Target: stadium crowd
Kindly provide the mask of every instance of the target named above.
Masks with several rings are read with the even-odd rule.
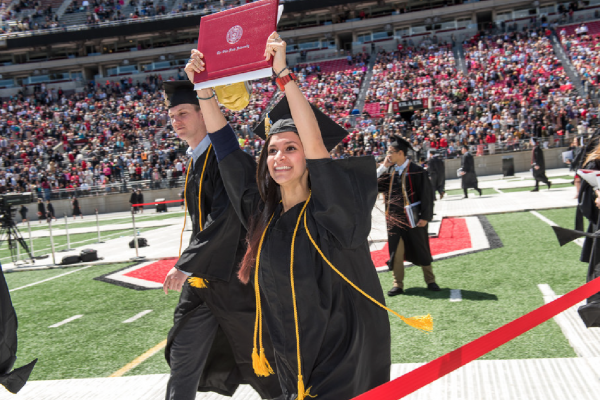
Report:
[[[497,151],[514,151],[529,148],[529,137],[539,137],[547,141],[547,146],[563,145],[567,139],[577,134],[586,134],[589,128],[597,123],[598,111],[589,100],[577,97],[558,59],[554,54],[545,29],[508,33],[496,36],[477,35],[464,43],[464,51],[467,68],[466,74],[456,69],[452,50],[444,43],[439,43],[433,38],[424,39],[418,46],[404,42],[392,53],[380,52],[366,100],[365,110],[369,115],[359,123],[354,135],[359,145],[355,144],[353,154],[384,153],[386,140],[390,133],[401,134],[411,141],[422,157],[431,149],[442,150],[449,158],[460,155],[460,146],[466,143],[476,155],[493,154]],[[424,109],[406,117],[398,109],[398,105],[411,100],[421,100]]]
[[[567,144],[576,135],[585,135],[597,122],[598,109],[588,100],[576,96],[543,31],[526,30],[494,36],[477,35],[464,43],[467,73],[456,68],[452,47],[430,36],[417,45],[409,41],[400,43],[394,52],[379,51],[374,62],[373,77],[367,90],[363,114],[354,108],[370,62],[371,54],[361,53],[341,59],[293,66],[299,84],[309,100],[351,133],[331,154],[338,159],[351,156],[386,154],[391,134],[402,135],[412,143],[420,159],[432,149],[451,157],[460,155],[460,145],[467,144],[477,156],[503,151],[527,150],[530,137],[544,138],[547,147]],[[161,92],[162,80],[161,75],[153,75],[140,84],[127,77],[112,83],[90,82],[84,92],[66,96],[61,89],[47,89],[43,84],[35,87],[33,94],[21,94],[2,103],[0,110],[0,191],[37,191],[40,196],[66,196],[70,194],[105,193],[128,190],[127,183],[151,188],[170,187],[180,184],[188,162],[185,149],[171,131]],[[272,79],[254,81],[250,105],[240,112],[227,112],[227,116],[238,135],[240,146],[251,155],[258,157],[264,142],[252,132],[277,90]],[[402,106],[408,102],[415,107],[415,112]]]

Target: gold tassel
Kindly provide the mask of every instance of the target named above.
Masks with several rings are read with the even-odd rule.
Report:
[[[254,371],[257,376],[260,376],[260,358],[256,347],[254,347],[252,353],[252,362]]]
[[[304,400],[305,398],[305,390],[302,375],[299,375],[298,378],[298,395],[297,399],[300,400]]]
[[[275,374],[269,363],[264,353],[264,349],[261,348],[260,353],[260,357],[255,346],[252,353],[252,361],[253,367],[255,374],[259,377],[266,377]]]
[[[207,283],[208,283],[205,279],[196,277],[191,277],[187,279],[189,280],[188,281],[192,287],[199,288],[207,288]]]
[[[267,114],[265,118],[265,136],[268,137],[270,132],[271,126],[271,121],[268,114]]]
[[[264,348],[261,348],[260,353],[260,364],[261,368],[263,368],[264,375],[261,375],[265,377],[274,374],[274,372],[267,359],[264,350]]]
[[[433,331],[433,320],[430,314],[424,316],[417,316],[408,318],[402,317],[403,322],[404,322],[408,325],[413,327],[424,331],[429,332]]]
[[[312,395],[311,396],[310,391],[312,387],[310,387],[305,391],[302,375],[299,375],[298,386],[298,393],[297,400],[303,400],[309,397],[311,398],[315,398],[319,395]]]

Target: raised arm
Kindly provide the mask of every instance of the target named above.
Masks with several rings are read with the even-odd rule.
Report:
[[[221,111],[216,97],[212,88],[201,89],[196,91],[207,130],[210,134],[216,132],[223,128],[228,123]],[[185,70],[189,80],[194,84],[194,73],[200,73],[205,70],[205,63],[203,59],[203,54],[194,48],[191,52],[190,58],[184,70]]]
[[[293,119],[304,148],[305,157],[308,159],[316,159],[329,158],[329,153],[324,144],[316,118],[307,100],[299,88],[295,81],[291,80],[285,86],[285,91]],[[279,74],[280,79],[291,72],[287,67],[286,54],[286,42],[281,38],[277,32],[273,32],[269,37],[265,52],[266,61],[273,57],[273,69],[275,74]]]

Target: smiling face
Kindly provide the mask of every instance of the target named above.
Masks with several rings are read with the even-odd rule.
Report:
[[[303,147],[299,136],[294,132],[282,132],[271,136],[266,152],[268,152],[267,163],[269,173],[275,182],[281,186],[291,184],[299,183],[306,174],[306,160]]]

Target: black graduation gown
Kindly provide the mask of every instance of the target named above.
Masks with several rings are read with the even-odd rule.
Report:
[[[543,151],[540,146],[535,146],[532,152],[532,160],[533,176],[536,181],[548,182],[545,172],[545,162],[544,158]],[[540,166],[537,170],[535,166]]]
[[[74,199],[72,204],[73,208],[73,216],[77,215],[81,215],[82,213],[80,209],[78,200],[76,199]]]
[[[0,266],[0,385],[6,386],[6,389],[13,393],[17,393],[25,384],[37,360],[37,359],[22,367],[11,372],[16,360],[17,346],[17,330],[18,324],[16,314],[12,304],[10,294],[4,276],[1,265]]]
[[[405,243],[405,260],[419,266],[427,266],[432,264],[432,258],[429,243],[428,227],[421,227],[409,228],[404,209],[404,204],[401,175],[394,173],[391,203],[388,199],[391,177],[391,169],[390,172],[382,174],[379,179],[379,191],[385,194],[386,210],[391,217],[388,221],[388,243],[390,258],[388,265],[392,270],[396,249],[401,238]],[[420,219],[431,221],[433,217],[433,195],[426,171],[417,164],[410,162],[407,167],[406,177],[407,191],[410,203],[421,201],[420,214]]]
[[[587,233],[593,233],[598,231],[600,222],[600,213],[595,204],[596,196],[592,187],[586,181],[582,179],[581,186],[578,197],[578,210],[589,222]],[[600,275],[600,242],[598,238],[585,237],[584,243],[582,249],[580,261],[588,263],[587,282],[591,281]],[[595,307],[600,308],[600,291],[587,299],[587,304],[595,303]],[[585,164],[585,169],[600,170],[600,166],[596,161],[592,161]]]
[[[50,218],[54,218],[56,217],[54,208],[52,204],[50,203],[48,203],[47,206],[47,217]]]
[[[364,297],[338,276],[323,260],[309,240],[302,221],[296,237],[294,260],[294,276],[298,311],[303,381],[306,389],[319,400],[346,400],[389,381],[391,360],[389,319],[385,311]],[[367,293],[383,304],[384,296],[371,258],[367,239],[371,226],[371,212],[377,196],[375,162],[371,156],[338,160],[306,160],[310,176],[312,196],[306,210],[307,222],[311,234],[322,251],[335,267]],[[281,215],[282,205],[278,205],[264,240],[260,261],[259,279],[263,310],[263,317],[273,342],[279,379],[287,400],[296,399],[298,377],[296,337],[290,278],[290,256],[293,231],[304,203],[300,203]],[[230,197],[246,224],[261,202],[257,189],[254,172],[254,161],[244,156],[244,152],[238,149],[221,160],[219,165]]]
[[[165,354],[166,360],[170,363],[170,349],[175,337],[186,322],[189,313],[205,303],[219,322],[219,327],[199,383],[199,391],[205,392],[210,391],[229,396],[233,395],[239,384],[248,383],[264,398],[275,398],[282,393],[276,376],[258,378],[252,369],[253,330],[255,318],[255,295],[251,285],[244,285],[237,279],[236,270],[246,250],[245,240],[246,232],[229,200],[222,181],[214,151],[210,150],[202,187],[202,213],[200,222],[198,198],[200,178],[207,151],[198,159],[189,175],[186,194],[187,207],[192,221],[193,231],[188,247],[184,250],[175,266],[181,270],[208,281],[207,288],[193,288],[186,279],[174,317],[174,325],[169,333]],[[272,347],[269,336],[265,335],[263,340],[266,354],[272,358]],[[203,225],[203,232],[199,229],[201,221]]]
[[[47,218],[46,215],[46,209],[44,204],[42,203],[38,203],[38,219],[42,220]]]
[[[444,162],[441,158],[437,157],[432,157],[428,162],[428,170],[433,192],[435,193],[437,191],[441,193],[445,192],[445,167]]]
[[[463,189],[478,188],[478,183],[477,176],[475,170],[473,157],[470,152],[466,152],[461,159],[461,168],[465,174],[461,176],[462,186]]]

